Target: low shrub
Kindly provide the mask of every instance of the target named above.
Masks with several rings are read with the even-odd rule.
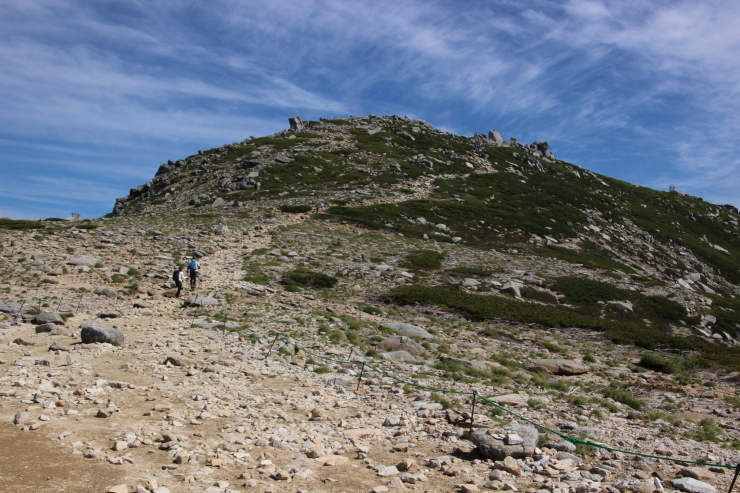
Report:
[[[681,360],[673,358],[663,358],[654,354],[644,354],[640,360],[639,365],[645,368],[667,374],[672,374],[679,373],[683,368],[683,363]]]
[[[297,269],[286,275],[284,283],[288,285],[292,284],[304,286],[310,286],[318,288],[332,288],[338,281],[338,279],[332,276],[317,272],[300,269]]]
[[[408,267],[413,267],[425,269],[437,269],[441,267],[441,262],[446,258],[444,254],[435,251],[427,250],[421,250],[407,255],[406,259]]]
[[[280,208],[281,211],[287,213],[305,213],[311,211],[312,207],[308,205],[289,205],[281,205]]]
[[[568,302],[573,303],[591,303],[599,301],[608,301],[618,299],[623,297],[618,288],[612,284],[600,281],[579,277],[559,277],[553,285],[553,288],[565,296]]]

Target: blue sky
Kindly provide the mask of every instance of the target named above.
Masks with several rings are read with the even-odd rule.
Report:
[[[268,135],[288,127],[287,117],[310,118],[394,114],[424,119],[436,127],[464,135],[496,129],[523,142],[548,140],[557,158],[630,182],[665,190],[670,185],[714,203],[740,203],[740,2],[690,0],[454,1],[353,1],[119,0],[0,0],[0,218],[66,217],[73,211],[92,218],[110,212],[116,198],[151,179],[160,163],[252,136]]]

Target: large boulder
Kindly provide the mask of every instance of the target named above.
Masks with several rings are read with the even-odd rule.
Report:
[[[103,286],[99,286],[95,288],[94,289],[94,294],[109,297],[115,297],[117,296],[117,292],[115,289]]]
[[[69,258],[68,264],[72,265],[81,266],[93,267],[101,260],[91,255],[76,255]]]
[[[520,291],[523,287],[523,283],[516,281],[507,281],[500,289],[501,291],[508,293],[512,295],[517,298],[521,298],[521,293]]]
[[[387,351],[405,351],[413,355],[418,356],[425,353],[425,349],[420,344],[405,336],[392,336],[382,341],[378,344],[378,348]]]
[[[399,332],[403,335],[409,337],[419,337],[423,339],[432,339],[434,336],[422,328],[411,324],[403,323],[384,323],[383,326]]]
[[[571,360],[561,359],[538,359],[532,361],[532,365],[536,367],[541,367],[555,375],[578,375],[586,373],[590,371],[590,368],[584,363]]]
[[[491,369],[489,366],[482,362],[472,361],[452,357],[444,355],[440,356],[440,361],[451,361],[458,364],[470,369],[488,373],[490,373]]]
[[[291,117],[287,120],[289,120],[290,129],[291,131],[300,132],[304,132],[305,130],[305,125],[301,118],[296,116],[297,117]]]
[[[56,312],[45,312],[35,316],[32,321],[35,325],[40,325],[52,323],[58,325],[64,325],[65,323],[60,314]]]
[[[507,457],[512,457],[516,459],[528,457],[532,456],[537,445],[539,434],[535,427],[511,423],[502,427],[499,433],[490,433],[490,430],[483,429],[477,430],[471,434],[470,439],[478,448],[483,455],[497,461],[500,461]]]
[[[499,144],[503,143],[503,139],[498,130],[490,130],[488,134],[488,139],[498,144]]]
[[[124,343],[124,334],[119,330],[115,328],[96,323],[93,321],[89,321],[81,324],[81,339],[83,343],[103,343],[118,344],[120,345]]]

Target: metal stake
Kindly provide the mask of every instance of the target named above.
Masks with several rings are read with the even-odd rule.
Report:
[[[77,314],[81,305],[82,300],[84,295],[81,295],[76,309],[75,312],[75,314]]]
[[[354,349],[352,348],[348,357],[347,361],[348,363],[351,359],[351,355],[352,357],[353,351]]]
[[[63,299],[64,298],[60,297],[59,302],[57,308],[56,312],[57,311],[58,313],[61,306],[61,302],[62,304]]]
[[[740,463],[738,463],[735,469],[735,473],[733,479],[729,488],[728,493],[731,493],[732,491],[739,474],[740,474]]]
[[[365,367],[365,363],[364,362],[362,363],[361,372],[358,381],[358,383],[356,391],[358,391],[359,390],[362,379],[364,372]]]
[[[21,305],[21,306],[18,311],[14,317],[13,321],[15,322],[20,315],[24,306],[26,302],[24,300],[23,302]]]
[[[469,430],[469,434],[472,434],[472,430],[474,419],[474,414],[476,401],[477,391],[473,390],[473,397],[471,413],[471,418]]]
[[[190,327],[192,327],[193,326],[195,317],[196,317],[198,312],[197,307],[196,310],[194,312],[193,318],[191,321]],[[197,301],[198,295],[196,294],[192,304],[189,305],[192,306],[196,305]]]
[[[265,362],[269,356],[274,345],[279,337],[277,334],[271,345],[265,357]]]

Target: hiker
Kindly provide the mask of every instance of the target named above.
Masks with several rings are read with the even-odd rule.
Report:
[[[175,296],[176,298],[180,298],[181,291],[183,287],[184,279],[184,266],[181,266],[173,272],[173,280],[175,283],[177,288],[177,292]]]
[[[197,279],[199,275],[200,265],[197,261],[195,256],[188,265],[188,270],[190,281],[190,286],[191,290],[195,290],[197,283]]]

